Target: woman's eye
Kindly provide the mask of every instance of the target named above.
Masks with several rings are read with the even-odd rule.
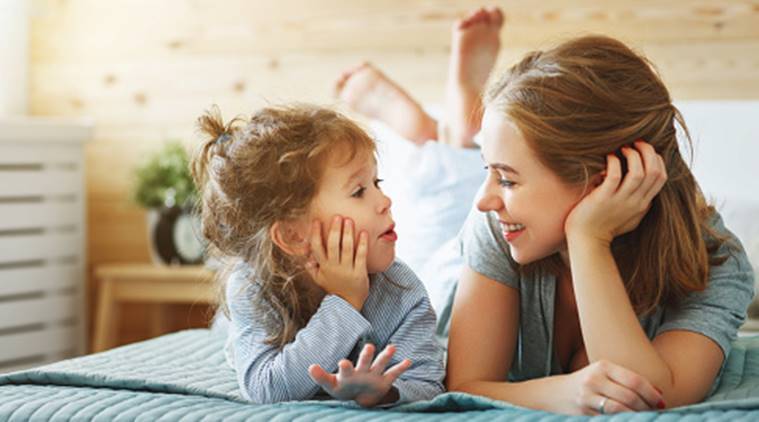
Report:
[[[378,178],[374,180],[374,183],[375,187],[379,188],[380,182],[381,184],[384,180],[385,179],[380,179]]]
[[[500,186],[508,188],[513,187],[514,184],[515,183],[506,179],[500,178],[499,177],[498,182]]]
[[[363,195],[366,188],[362,186],[352,194],[351,193],[351,197],[357,198],[361,198]]]

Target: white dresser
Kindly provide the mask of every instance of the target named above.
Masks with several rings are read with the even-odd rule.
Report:
[[[86,230],[83,143],[91,137],[92,127],[86,122],[61,121],[38,118],[0,118],[0,373],[38,365],[81,354],[86,351],[85,306]]]

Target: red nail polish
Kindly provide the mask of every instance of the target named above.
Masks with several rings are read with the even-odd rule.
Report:
[[[666,405],[664,401],[662,400],[661,400],[657,403],[657,407],[658,409],[662,409],[666,408]]]

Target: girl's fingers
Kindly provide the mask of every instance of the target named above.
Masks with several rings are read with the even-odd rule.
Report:
[[[312,224],[310,240],[310,248],[311,252],[317,263],[326,261],[326,259],[324,247],[321,234],[321,221],[315,220]]]
[[[632,371],[618,365],[611,365],[606,375],[614,382],[628,389],[633,391],[639,395],[651,409],[663,409],[665,406],[662,394],[654,388],[654,387],[648,380]]]
[[[353,226],[353,222],[349,219],[345,219],[344,223],[342,239],[342,252],[340,262],[343,263],[347,263],[353,266],[354,262],[354,249]]]
[[[625,195],[630,196],[640,192],[640,197],[647,189],[647,185],[644,189],[644,184],[646,181],[646,174],[641,157],[640,153],[635,149],[627,147],[622,147],[621,150],[626,160],[628,169],[627,174],[623,175],[623,179],[619,191]]]
[[[356,367],[356,371],[361,371],[365,372],[370,370],[370,366],[374,357],[375,347],[371,344],[366,344],[362,350],[359,356]]]
[[[387,370],[384,374],[385,379],[388,384],[391,384],[411,366],[412,362],[408,359],[404,359],[404,360]]]
[[[317,384],[328,392],[332,391],[336,388],[337,384],[337,378],[336,376],[325,371],[321,366],[317,364],[312,364],[308,369],[309,375]]]
[[[388,345],[377,357],[371,367],[371,371],[378,374],[384,372],[387,366],[391,360],[397,348],[393,345]]]
[[[328,234],[327,249],[327,257],[329,261],[335,263],[339,263],[340,259],[340,240],[342,227],[342,218],[339,216],[335,216],[331,225],[330,230]]]
[[[363,231],[359,235],[359,241],[358,246],[356,250],[355,263],[355,270],[363,272],[367,271],[366,261],[367,257],[368,245],[368,234]]]
[[[354,371],[354,367],[350,361],[346,359],[342,359],[342,360],[338,362],[338,366],[337,379],[344,379],[353,375]]]

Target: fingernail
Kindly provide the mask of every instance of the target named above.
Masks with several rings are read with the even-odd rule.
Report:
[[[658,409],[662,409],[666,408],[666,405],[664,401],[662,400],[661,400],[657,403],[657,407]]]
[[[340,216],[335,216],[334,221],[336,223],[340,222],[341,218]]]

